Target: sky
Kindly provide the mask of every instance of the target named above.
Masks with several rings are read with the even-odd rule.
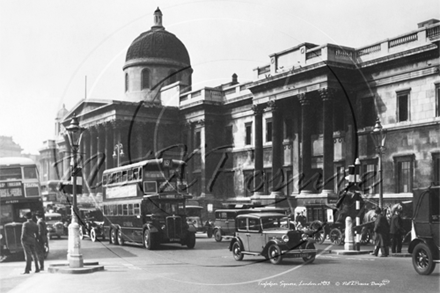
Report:
[[[190,1],[182,0],[88,0],[63,1],[59,0],[0,0],[0,136],[11,136],[23,149],[23,153],[38,154],[45,140],[54,139],[56,113],[64,106],[70,110],[83,99],[107,99],[116,100],[124,98],[124,78],[122,68],[124,64],[126,51],[134,39],[153,25],[153,14],[158,6],[163,14],[163,24],[166,30],[176,35],[185,45],[189,53],[193,70],[193,90],[229,82],[233,73],[237,73],[240,83],[254,80],[254,68],[269,64],[269,55],[308,42],[320,45],[328,43],[357,48],[365,46],[415,30],[418,23],[433,18],[440,19],[440,0],[313,0],[309,1],[287,0],[217,0]]]

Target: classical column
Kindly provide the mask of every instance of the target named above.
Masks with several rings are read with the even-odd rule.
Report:
[[[112,122],[107,122],[105,125],[105,169],[110,169],[114,167],[113,160],[113,150],[114,144],[113,146],[114,136],[114,123]]]
[[[91,149],[90,144],[91,146],[91,132],[90,128],[87,128],[84,133],[84,143],[82,143],[83,147],[83,156],[82,161],[83,171],[82,169],[83,180],[87,180],[89,176],[91,168],[90,167]],[[86,188],[85,189],[86,185],[84,181],[82,185],[83,189],[82,192],[85,193],[87,189]]]
[[[264,110],[261,106],[253,105],[252,109],[254,112],[254,121],[255,129],[254,142],[255,146],[254,161],[255,167],[254,171],[253,186],[253,195],[256,196],[264,194],[263,183],[264,185],[263,174],[264,176],[263,155],[263,122],[262,115]]]
[[[319,93],[323,102],[323,155],[324,159],[323,164],[323,176],[324,184],[323,188],[322,193],[328,194],[332,194],[333,192],[334,181],[332,179],[334,171],[334,152],[333,129],[333,106],[334,90],[325,88],[319,90]]]
[[[301,152],[301,172],[304,177],[303,178],[300,183],[300,193],[313,193],[313,184],[311,181],[312,175],[312,170],[311,166],[312,160],[312,144],[311,139],[313,118],[311,114],[311,104],[310,97],[303,93],[298,96],[301,106],[301,137],[302,141]]]
[[[200,196],[205,197],[207,193],[207,183],[209,179],[207,178],[206,153],[207,153],[206,146],[206,125],[205,120],[199,120],[198,123],[200,126],[200,158],[201,180],[201,192]]]
[[[268,106],[272,114],[272,190],[271,195],[278,195],[282,194],[282,184],[284,180],[284,174],[282,166],[283,162],[283,147],[282,143],[283,139],[283,124],[281,112],[277,103],[273,100],[268,102]]]
[[[96,191],[94,187],[96,187],[97,179],[97,163],[98,141],[98,133],[96,125],[89,127],[90,131],[90,154],[88,163],[89,167],[88,180],[89,185],[91,188],[91,192],[95,194]]]
[[[105,128],[104,124],[99,124],[97,128],[98,134],[98,147],[97,145],[98,153],[97,159],[98,169],[97,180],[98,192],[102,192],[102,184],[101,186],[103,172],[105,169],[105,162],[106,156],[105,151],[106,147],[105,134]]]

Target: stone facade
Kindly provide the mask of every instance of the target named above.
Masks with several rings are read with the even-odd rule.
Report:
[[[269,56],[268,64],[255,68],[255,80],[239,84],[237,76],[233,75],[231,82],[214,87],[191,90],[190,70],[180,80],[157,89],[158,104],[143,96],[137,103],[130,96],[124,101],[81,101],[62,121],[66,127],[75,112],[82,126],[87,128],[81,148],[86,186],[84,193],[94,196],[101,194],[100,181],[103,170],[116,166],[113,154],[118,143],[123,145],[124,157],[119,158],[122,165],[152,157],[177,157],[186,161],[186,175],[188,182],[193,182],[188,192],[202,204],[213,203],[215,208],[229,204],[265,204],[290,207],[302,206],[321,208],[317,213],[322,217],[325,205],[335,199],[344,184],[348,166],[360,160],[360,174],[363,179],[362,190],[372,203],[377,203],[379,178],[377,154],[370,134],[377,117],[387,132],[386,149],[383,156],[383,186],[385,203],[389,204],[412,199],[411,189],[439,183],[440,130],[439,91],[439,54],[440,24],[436,20],[420,24],[418,30],[360,48],[343,47],[331,44],[319,45],[305,43]],[[132,87],[138,88],[141,76],[133,73]],[[132,69],[140,73],[142,68],[125,69],[129,74]],[[164,64],[163,73],[168,69]]]

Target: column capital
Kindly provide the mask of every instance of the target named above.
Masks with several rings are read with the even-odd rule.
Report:
[[[254,113],[254,115],[262,115],[264,111],[264,108],[262,106],[258,105],[252,105],[252,109]]]
[[[320,96],[324,102],[333,100],[334,96],[335,98],[336,90],[332,88],[320,88],[318,91],[320,95]]]
[[[298,99],[302,107],[303,106],[309,106],[310,104],[310,97],[305,93],[301,93],[299,94],[298,95]]]
[[[276,111],[278,108],[278,106],[275,100],[271,100],[267,102],[267,107],[268,107],[270,111]]]

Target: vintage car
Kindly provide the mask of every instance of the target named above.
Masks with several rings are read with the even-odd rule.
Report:
[[[49,239],[53,239],[51,238],[56,237],[59,239],[63,236],[67,236],[65,226],[62,219],[62,215],[58,213],[51,213],[49,212],[44,215],[47,227],[47,230]]]
[[[287,214],[287,210],[280,208],[263,207],[261,208],[254,208],[232,209],[219,209],[215,211],[215,220],[213,230],[212,232],[214,236],[215,241],[221,242],[223,237],[230,237],[234,236],[236,229],[235,220],[238,215],[252,213],[260,213],[273,212],[278,213]]]
[[[104,217],[102,211],[99,209],[79,209],[79,221],[80,227],[79,232],[81,240],[85,237],[89,237],[94,243],[98,238],[105,240],[105,236],[103,227],[104,221]]]
[[[206,220],[206,221],[203,220],[202,213],[203,207],[194,205],[187,205],[186,208],[187,222],[189,225],[193,225],[196,229],[197,233],[198,232],[206,233],[208,238],[212,238],[212,227],[210,222]]]
[[[408,252],[412,254],[412,261],[414,269],[421,275],[428,275],[432,273],[436,264],[440,262],[439,224],[440,220],[440,186],[423,189],[418,189],[413,191],[413,209],[412,232],[411,231],[412,239],[408,247]]]
[[[307,263],[312,263],[316,256],[317,251],[315,248],[314,241],[310,234],[306,234],[301,231],[291,229],[290,220],[286,215],[277,213],[252,213],[246,214],[238,215],[236,219],[236,228],[235,237],[231,240],[229,248],[232,253],[235,260],[240,261],[243,259],[244,255],[263,256],[273,264],[279,264],[284,257],[289,258],[302,258]]]

